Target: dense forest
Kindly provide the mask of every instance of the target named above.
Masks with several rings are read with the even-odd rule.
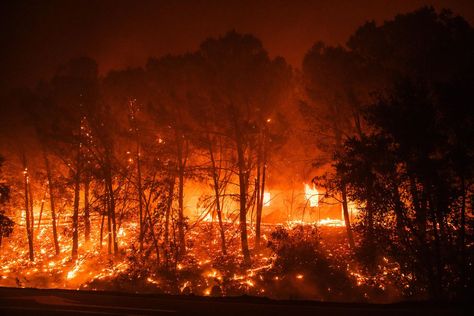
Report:
[[[429,8],[422,8],[379,24],[368,22],[355,31],[344,46],[330,46],[318,41],[306,54],[300,68],[291,67],[283,58],[270,56],[260,40],[252,35],[231,31],[219,37],[205,39],[195,52],[150,58],[144,67],[99,72],[99,66],[92,58],[80,57],[63,64],[53,77],[38,83],[34,88],[15,89],[3,97],[0,112],[0,286],[67,288],[206,295],[255,295],[276,298],[385,302],[415,299],[457,300],[468,299],[474,287],[474,164],[474,29],[462,17]],[[317,207],[335,208],[338,218],[314,218]],[[278,205],[278,196],[286,198]]]

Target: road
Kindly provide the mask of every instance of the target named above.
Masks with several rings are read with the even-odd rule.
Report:
[[[224,298],[197,297],[191,296],[153,295],[118,293],[41,289],[0,288],[0,315],[166,315],[170,316],[179,315],[217,315],[221,316],[234,315],[244,316],[255,315],[269,315],[273,316],[284,315],[302,316],[307,315],[376,315],[380,316],[399,315],[431,315],[474,315],[473,305],[460,305],[417,303],[408,303],[388,305],[350,304],[329,303],[300,301],[276,301],[263,298],[244,297]]]

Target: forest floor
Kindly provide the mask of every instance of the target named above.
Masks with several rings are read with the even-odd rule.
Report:
[[[222,256],[217,231],[207,222],[188,229],[189,252],[184,259],[170,268],[164,269],[157,266],[152,256],[145,259],[141,256],[136,256],[134,226],[122,225],[119,231],[119,240],[121,252],[119,256],[108,255],[106,240],[101,248],[97,238],[88,246],[81,243],[78,260],[72,261],[70,255],[70,238],[63,234],[61,240],[62,253],[55,257],[48,229],[40,229],[36,235],[35,262],[29,262],[25,239],[20,235],[12,237],[3,247],[0,259],[0,287],[108,291],[118,291],[126,293],[159,294],[238,297],[244,295],[282,300],[290,299],[338,302],[367,302],[388,303],[400,301],[399,287],[406,286],[397,265],[387,260],[381,263],[379,271],[376,275],[368,276],[358,266],[347,245],[344,227],[320,226],[316,230],[308,226],[302,229],[286,227],[287,234],[279,242],[284,244],[280,255],[269,247],[263,247],[258,251],[253,250],[252,267],[242,267],[242,263],[238,230],[231,226],[227,227],[228,256]],[[275,242],[272,236],[282,226],[264,225],[263,230],[263,244]],[[249,238],[253,240],[253,231],[249,229]]]

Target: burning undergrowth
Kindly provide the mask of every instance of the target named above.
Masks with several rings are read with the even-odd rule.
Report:
[[[111,256],[100,246],[100,242],[94,239],[88,244],[80,245],[86,249],[76,260],[69,259],[67,238],[60,238],[62,254],[55,256],[50,239],[46,232],[40,231],[36,238],[37,245],[40,249],[34,262],[30,262],[21,238],[14,239],[16,244],[4,249],[0,283],[2,286],[120,291],[138,293],[161,293],[181,295],[232,296],[248,295],[269,297],[276,299],[310,299],[328,301],[379,301],[387,289],[393,278],[400,278],[393,269],[388,273],[389,262],[372,276],[357,269],[357,263],[351,260],[342,227],[327,227],[311,225],[271,226],[264,227],[263,236],[266,241],[258,250],[254,249],[251,265],[246,265],[239,251],[239,244],[236,232],[228,227],[228,252],[225,256],[219,249],[219,245],[202,237],[216,232],[212,223],[202,222],[189,231],[187,254],[178,260],[172,255],[157,261],[152,252],[140,252],[132,233],[135,227],[125,225],[120,229],[122,246],[129,243],[130,248],[123,248],[119,256]],[[14,257],[13,251],[19,251]]]

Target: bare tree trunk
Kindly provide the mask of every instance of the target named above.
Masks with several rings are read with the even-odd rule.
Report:
[[[214,187],[215,200],[218,219],[221,244],[222,253],[225,255],[227,254],[225,237],[225,233],[222,219],[221,198],[220,194],[219,175],[218,175],[216,163],[213,151],[212,144],[210,137],[208,135],[208,147],[211,160],[212,175]]]
[[[341,181],[341,189],[340,187],[341,193],[343,213],[346,229],[348,240],[349,245],[351,249],[355,249],[355,244],[351,225],[349,212],[348,208],[347,191],[346,185],[344,181]],[[338,127],[336,121],[334,124],[334,130],[336,141],[336,150],[339,151],[342,145],[341,133]]]
[[[261,157],[262,155],[261,168],[261,175],[258,182],[259,189],[257,191],[258,196],[257,197],[257,204],[256,225],[256,248],[259,249],[261,240],[261,222],[263,210],[264,198],[265,191],[267,160],[265,144],[265,135],[263,135]],[[260,171],[258,171],[258,175],[260,175]]]
[[[250,253],[248,245],[247,228],[247,222],[246,218],[247,212],[247,189],[248,187],[246,173],[247,171],[245,167],[245,159],[243,150],[242,145],[238,139],[237,143],[238,161],[238,166],[239,170],[238,174],[239,178],[240,200],[240,209],[239,214],[241,242],[242,251],[244,258],[244,264],[249,265],[251,261],[250,257]]]
[[[186,251],[185,239],[184,226],[184,178],[185,166],[184,147],[182,136],[181,134],[178,134],[177,139],[177,144],[178,172],[178,231],[179,249],[179,253],[178,253],[180,257],[184,255]]]
[[[349,245],[351,249],[355,249],[355,244],[352,230],[351,226],[349,213],[348,208],[348,203],[347,198],[346,187],[344,183],[341,186],[341,192],[342,202],[343,212],[346,229]]]
[[[255,231],[256,229],[255,242],[255,248],[257,251],[260,246],[260,227],[259,210],[261,202],[261,199],[262,195],[260,194],[261,184],[260,186],[261,180],[261,163],[261,152],[259,147],[258,151],[259,150],[257,157],[256,177],[255,182],[256,203],[257,207],[256,218],[256,224]]]
[[[165,225],[164,240],[165,248],[164,246],[165,263],[168,267],[170,257],[169,250],[169,231],[170,219],[172,208],[174,192],[175,183],[175,179],[176,179],[174,174],[170,174],[171,178],[169,185],[168,193],[168,197],[165,216]]]
[[[415,221],[416,221],[419,238],[423,248],[426,240],[426,206],[421,203],[417,186],[416,181],[413,175],[410,175],[410,191],[415,211]]]
[[[79,212],[80,190],[80,160],[81,160],[80,156],[80,152],[78,152],[77,155],[76,165],[76,169],[74,177],[74,198],[72,223],[73,225],[72,230],[73,228],[72,259],[76,259],[78,255],[78,222]]]
[[[129,118],[131,127],[134,132],[135,141],[136,145],[136,151],[135,155],[137,171],[137,190],[139,206],[139,247],[140,253],[143,252],[143,242],[145,232],[145,228],[146,214],[144,219],[143,203],[144,195],[142,185],[141,160],[140,147],[140,136],[138,127],[135,118],[136,118],[136,114],[139,110],[135,101],[131,100],[129,103]],[[146,211],[148,214],[148,205]]]
[[[103,233],[105,218],[105,214],[103,214],[101,220],[100,232],[99,241],[100,242],[99,249],[102,249],[103,241]]]
[[[240,204],[239,215],[239,225],[241,241],[241,248],[244,259],[244,265],[249,266],[251,263],[250,253],[248,244],[247,225],[247,202],[249,170],[247,170],[245,155],[244,144],[242,137],[242,132],[238,120],[238,114],[232,104],[229,108],[229,114],[230,114],[234,130],[235,143],[237,154],[238,175],[239,181],[239,200]]]
[[[31,217],[30,207],[29,196],[30,198],[29,189],[29,181],[27,165],[26,158],[24,154],[23,153],[24,181],[24,191],[25,213],[26,225],[27,235],[29,250],[29,257],[30,261],[34,261],[34,252],[33,235],[31,222],[30,215]]]
[[[44,161],[45,163],[48,182],[49,194],[51,213],[52,219],[52,223],[53,239],[56,256],[60,254],[60,250],[59,246],[57,230],[56,218],[54,192],[53,179],[51,170],[48,158],[47,159],[47,155],[44,151]]]
[[[34,213],[34,201],[33,194],[31,186],[31,181],[28,181],[28,190],[29,196],[30,210],[31,216],[30,214],[31,231],[33,235],[33,239],[34,237],[34,224],[35,220]]]
[[[399,237],[402,241],[406,243],[406,233],[404,227],[405,229],[405,216],[399,191],[398,192],[398,187],[397,185],[393,185],[394,205],[394,211],[396,216],[396,220],[397,230]]]
[[[113,253],[112,252],[112,247],[115,255],[118,255],[118,250],[117,229],[115,207],[115,193],[113,187],[112,165],[111,156],[111,149],[108,145],[104,145],[105,149],[105,159],[103,168],[104,170],[104,181],[105,193],[107,204],[108,223],[109,243],[109,254]]]
[[[90,213],[89,195],[90,187],[90,179],[89,175],[87,175],[85,180],[84,189],[84,223],[85,227],[84,230],[85,238],[85,242],[88,243],[90,242],[90,228],[91,230]]]
[[[136,154],[137,166],[137,187],[139,203],[139,247],[141,253],[143,250],[144,226],[143,228],[143,193],[142,184],[141,163],[140,150],[140,146],[137,138],[137,150]]]
[[[116,216],[115,211],[115,198],[112,183],[109,183],[109,194],[110,196],[109,203],[112,226],[113,247],[115,256],[116,255],[118,255],[119,251],[118,247],[117,232]]]
[[[47,189],[45,189],[42,200],[41,201],[40,211],[39,218],[37,226],[38,233],[39,233],[41,224],[43,209],[44,211],[44,207],[47,191]]]
[[[107,214],[108,212],[107,221],[107,236],[108,244],[107,242],[108,248],[108,254],[111,255],[112,253],[112,245],[113,239],[112,241],[111,223],[110,208],[111,207],[107,206],[108,207]]]
[[[104,188],[105,204],[105,208],[107,216],[107,240],[108,254],[111,255],[112,253],[112,233],[111,228],[112,230],[111,219],[111,215],[110,200],[109,202],[110,197],[108,191],[108,187],[105,179],[104,184]]]

